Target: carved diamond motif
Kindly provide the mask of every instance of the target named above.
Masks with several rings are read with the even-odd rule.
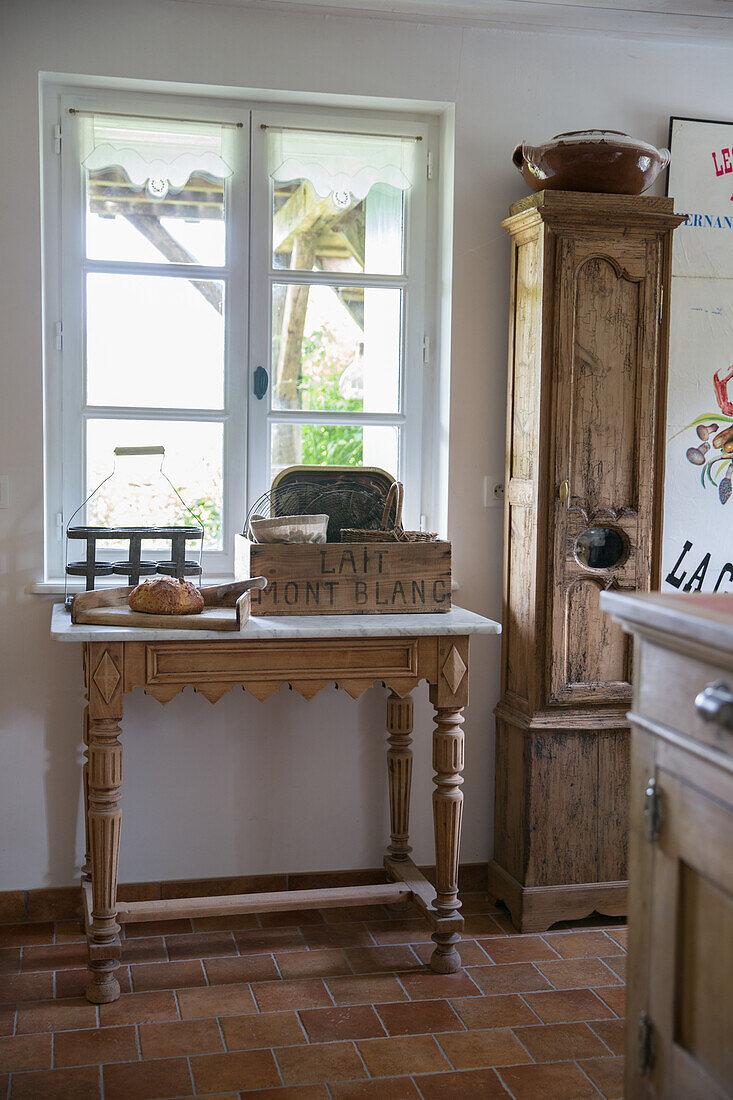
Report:
[[[106,704],[109,704],[120,680],[120,675],[108,652],[106,650],[94,673],[92,678]]]
[[[449,685],[453,694],[456,693],[466,673],[467,668],[456,647],[453,645],[446,659],[442,668],[442,672],[443,676]]]

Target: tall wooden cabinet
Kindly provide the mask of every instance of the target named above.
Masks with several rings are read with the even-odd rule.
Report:
[[[635,666],[632,729],[630,888],[625,1083],[625,1100],[729,1100],[733,1093],[733,738],[733,595],[659,594],[630,597],[608,592],[602,604],[634,637]]]
[[[594,910],[613,915],[626,912],[629,740],[626,712],[631,695],[631,649],[623,631],[600,612],[599,597],[603,589],[644,590],[657,587],[659,578],[668,336],[668,308],[672,234],[679,221],[671,198],[617,196],[545,191],[514,204],[504,225],[513,240],[507,436],[502,671],[501,699],[497,708],[495,850],[489,869],[489,894],[507,905],[515,924],[524,931],[544,930],[556,921],[584,916]]]

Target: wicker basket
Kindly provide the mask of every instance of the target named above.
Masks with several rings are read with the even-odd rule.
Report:
[[[380,529],[354,529],[344,528],[341,532],[341,542],[432,542],[438,539],[437,533],[421,531],[405,531],[402,526],[402,513],[404,493],[404,488],[402,482],[395,482],[391,485],[386,499]],[[388,526],[393,505],[395,510],[395,517],[394,524],[390,529]]]

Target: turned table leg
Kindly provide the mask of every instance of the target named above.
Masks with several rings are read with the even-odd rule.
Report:
[[[122,776],[122,747],[118,739],[122,714],[122,644],[107,645],[90,643],[90,679],[87,757],[88,845],[91,876],[91,919],[87,920],[87,936],[92,977],[86,992],[87,1000],[93,1003],[110,1003],[120,996],[120,986],[115,975],[120,959],[120,927],[117,921],[116,899],[120,832],[121,825],[120,792]]]
[[[430,960],[431,969],[439,973],[452,973],[460,969],[461,962],[457,947],[460,940],[459,928],[463,925],[458,897],[458,871],[463,802],[461,787],[464,756],[463,709],[468,701],[468,638],[460,637],[439,639],[438,648],[438,681],[431,685],[430,697],[434,707],[436,724],[433,735],[433,756],[434,780],[433,803],[436,873],[436,898],[433,904],[438,915],[436,929],[431,937],[436,945]],[[450,921],[450,927],[442,932],[440,920]]]
[[[436,899],[433,906],[443,918],[457,916],[461,904],[458,898],[458,868],[463,802],[461,787],[464,762],[464,742],[462,709],[436,708],[436,726],[433,737],[433,766],[435,770],[433,799],[436,869]],[[430,961],[431,968],[440,973],[451,973],[460,969],[461,962],[456,945],[461,941],[458,932],[448,933],[435,932],[432,937],[436,947]]]
[[[409,696],[403,699],[391,691],[387,701],[387,725],[389,746],[387,756],[390,815],[390,832],[391,840],[388,850],[389,857],[398,863],[407,860],[411,851],[409,840],[409,826],[412,766],[411,736],[413,729],[413,699]],[[405,902],[398,902],[387,907],[394,912],[404,911],[412,906],[409,899]]]
[[[83,767],[82,777],[83,795],[85,842],[85,854],[82,869],[82,879],[89,881],[91,877],[91,863],[89,837],[89,765],[88,761],[89,749],[89,706],[84,708],[83,721],[83,737],[85,761]]]

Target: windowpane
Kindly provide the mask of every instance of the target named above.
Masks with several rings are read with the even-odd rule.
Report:
[[[225,263],[225,180],[232,175],[234,129],[213,123],[108,114],[81,114],[79,118],[79,143],[86,188],[86,255],[101,260],[218,265]]]
[[[324,197],[317,194],[307,180],[302,179],[284,184],[275,184],[273,190],[273,268],[395,275],[403,271],[404,192],[387,184],[375,184],[361,200],[349,192],[336,192]]]
[[[225,209],[223,181],[212,181],[200,176],[192,176],[180,192],[168,194],[165,199],[152,198],[144,188],[135,188],[118,168],[104,171],[87,173],[86,237],[86,254],[89,259],[157,263],[194,263],[207,266],[222,266],[225,262]]]
[[[187,408],[222,408],[224,392],[224,282],[157,276],[105,274],[87,275],[86,319],[87,403],[91,405],[116,405]]]
[[[292,465],[314,465],[325,466],[340,465],[378,467],[398,476],[399,468],[399,428],[391,426],[369,426],[274,423],[271,427],[271,460],[270,473],[271,481],[284,469]]]
[[[165,446],[165,454],[162,469],[172,485],[205,528],[204,549],[215,550],[222,549],[223,426],[219,423],[168,421],[137,421],[90,419],[86,425],[86,496],[114,470],[114,475],[93,497],[87,506],[87,523],[100,526],[167,525],[196,522],[160,472],[161,459],[157,456],[114,457],[114,448],[121,446]]]
[[[272,185],[272,211],[273,267],[290,269],[399,274],[403,271],[404,196],[415,184],[419,170],[418,143],[414,138],[396,135],[276,126],[267,128],[268,169]]]
[[[273,288],[272,375],[272,406],[279,410],[311,410],[323,412],[358,412],[397,413],[400,407],[400,368],[402,291],[395,289],[276,284]]]

